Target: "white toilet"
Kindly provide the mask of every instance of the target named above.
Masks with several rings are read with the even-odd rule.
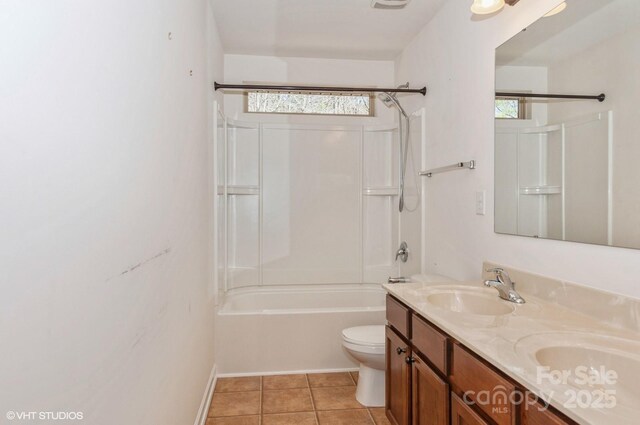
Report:
[[[348,328],[342,331],[343,345],[350,355],[360,362],[358,383],[356,393],[356,399],[365,406],[372,407],[385,406],[385,329],[384,325],[371,325]]]
[[[360,362],[359,377],[356,394],[356,399],[362,404],[369,407],[385,406],[385,325],[371,325],[348,328],[342,331],[343,345],[350,355]],[[429,283],[440,282],[450,282],[454,280],[445,276],[434,274],[424,274],[411,276],[411,282]]]

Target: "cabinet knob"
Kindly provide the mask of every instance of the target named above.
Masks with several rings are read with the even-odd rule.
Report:
[[[400,355],[407,352],[407,348],[403,348],[399,347],[396,350],[397,354]]]
[[[411,357],[406,357],[405,362],[410,365],[416,362],[415,358]]]

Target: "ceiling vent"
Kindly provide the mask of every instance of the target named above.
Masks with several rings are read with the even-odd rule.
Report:
[[[378,9],[401,9],[405,7],[411,0],[372,0],[371,7]]]

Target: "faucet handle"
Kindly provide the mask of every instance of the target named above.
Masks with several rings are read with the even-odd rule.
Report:
[[[486,269],[486,272],[493,273],[495,273],[498,281],[510,286],[513,287],[515,282],[512,281],[507,271],[502,268],[498,267],[496,268]]]
[[[496,267],[498,268],[492,268],[484,270],[489,273],[494,273],[499,274],[504,272],[504,269],[502,268]]]

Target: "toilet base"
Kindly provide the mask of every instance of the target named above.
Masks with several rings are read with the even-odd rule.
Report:
[[[356,392],[356,398],[358,402],[367,407],[381,407],[385,405],[385,370],[374,369],[363,364],[361,364],[359,370],[358,382]]]

